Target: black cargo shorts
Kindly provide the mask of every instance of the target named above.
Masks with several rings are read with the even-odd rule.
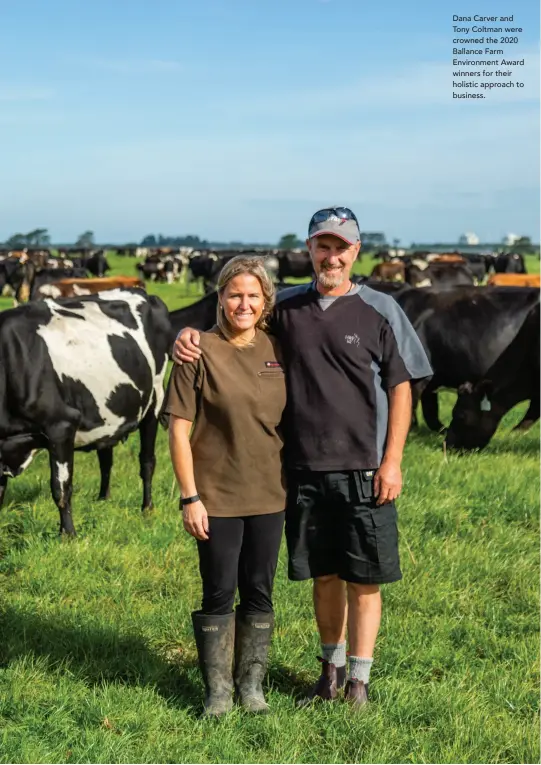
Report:
[[[363,584],[390,583],[401,579],[398,544],[397,511],[393,501],[377,507],[372,483],[376,469],[340,472],[290,471],[288,475],[288,493],[285,529],[289,558],[288,571],[289,579],[297,581],[329,575],[337,575],[345,581]]]

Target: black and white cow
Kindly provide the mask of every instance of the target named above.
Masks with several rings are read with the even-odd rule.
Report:
[[[103,248],[95,251],[84,260],[84,266],[89,273],[96,277],[101,277],[105,276],[106,272],[112,270],[105,256]]]
[[[0,260],[0,294],[5,294],[18,295],[25,280],[26,270],[25,263],[19,258],[11,257],[7,257]]]
[[[19,475],[30,463],[36,450],[45,449],[49,452],[52,494],[60,513],[60,531],[71,535],[75,534],[71,511],[74,450],[97,451],[101,470],[100,498],[108,497],[113,447],[138,428],[140,433],[140,473],[143,483],[143,510],[152,507],[151,486],[155,465],[154,451],[159,411],[164,397],[163,382],[166,369],[170,327],[167,308],[160,299],[137,290],[112,290],[83,297],[34,302],[0,313],[0,506],[3,501],[8,477]]]
[[[438,263],[434,262],[430,263],[424,268],[420,268],[416,261],[405,268],[405,279],[408,284],[413,287],[420,288],[432,287],[436,289],[450,289],[462,285],[474,285],[474,277],[471,271],[467,265],[458,263]]]
[[[493,265],[495,273],[514,273],[523,274],[527,273],[524,258],[522,254],[514,252],[508,253],[500,253],[494,260]]]

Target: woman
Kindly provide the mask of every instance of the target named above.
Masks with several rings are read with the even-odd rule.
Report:
[[[184,528],[197,539],[203,594],[201,610],[191,614],[200,664],[206,688],[205,715],[219,716],[232,708],[233,680],[242,706],[253,712],[268,712],[262,686],[274,621],[272,591],[284,520],[285,494],[281,461],[282,443],[279,426],[286,400],[284,373],[275,341],[264,332],[274,301],[274,287],[261,258],[233,257],[222,269],[218,284],[217,326],[201,335],[202,356],[196,364],[174,365],[166,409],[170,416],[170,450],[175,472],[181,490]],[[240,598],[236,614],[233,610],[237,584]],[[232,674],[233,652],[236,666]]]

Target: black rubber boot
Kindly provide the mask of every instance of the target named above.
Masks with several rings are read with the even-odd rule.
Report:
[[[234,677],[236,690],[241,704],[247,711],[258,713],[266,713],[270,710],[265,700],[262,684],[266,672],[268,655],[274,624],[274,613],[266,613],[247,615],[243,614],[237,610],[236,615],[235,646],[235,666]]]
[[[223,615],[206,615],[199,612],[192,612],[192,620],[199,660],[199,664],[205,685],[206,693],[203,716],[219,716],[231,710],[233,705],[232,694],[233,686],[232,669],[235,629],[235,617],[234,613]]]

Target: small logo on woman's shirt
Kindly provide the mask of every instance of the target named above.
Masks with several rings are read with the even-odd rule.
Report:
[[[277,361],[266,361],[265,363],[265,367],[270,368],[282,369],[281,364]]]
[[[352,335],[345,335],[345,339],[348,344],[353,344],[357,346],[358,347],[360,347],[360,338],[356,333]]]

